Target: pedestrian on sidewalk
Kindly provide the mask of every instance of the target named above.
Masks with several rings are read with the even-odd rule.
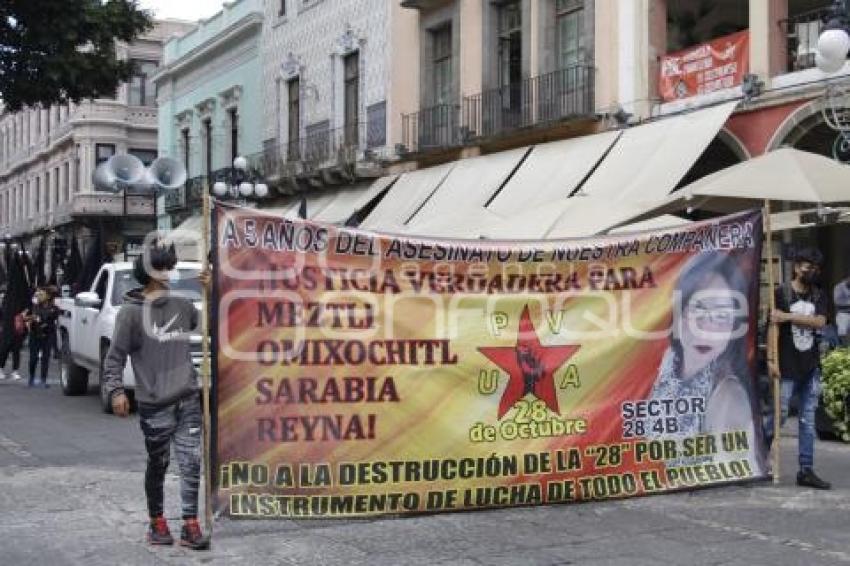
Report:
[[[26,323],[22,312],[13,316],[11,324],[4,325],[2,333],[2,343],[0,343],[0,380],[6,379],[5,368],[8,359],[11,354],[12,361],[12,372],[10,378],[16,381],[22,379],[20,372],[20,364],[21,352],[26,336]]]
[[[3,303],[2,332],[0,339],[0,379],[6,379],[4,371],[10,353],[12,357],[13,371],[10,377],[14,380],[20,380],[20,355],[27,333],[27,329],[24,314],[31,304],[31,287],[29,286],[28,261],[24,252],[19,249],[11,254],[8,267],[9,277]]]
[[[198,520],[198,497],[202,448],[202,412],[198,378],[190,355],[190,332],[198,327],[198,312],[191,301],[170,291],[169,281],[180,275],[175,269],[176,255],[174,248],[155,244],[148,247],[134,262],[134,276],[144,286],[127,292],[117,318],[112,342],[104,363],[105,384],[115,414],[124,417],[129,414],[129,401],[121,383],[127,356],[131,358],[136,381],[135,396],[148,456],[145,477],[145,489],[150,522],[147,538],[151,545],[170,545],[174,542],[164,515],[163,485],[173,442],[181,476],[180,487],[183,525],[179,544],[194,549],[208,549],[209,541],[202,534]]]
[[[792,280],[779,286],[775,291],[776,309],[772,312],[769,339],[778,331],[778,360],[769,360],[769,374],[775,380],[781,379],[781,415],[783,425],[787,417],[791,398],[796,394],[799,400],[799,435],[798,439],[799,469],[796,480],[798,485],[820,489],[831,489],[830,483],[818,477],[814,471],[815,415],[820,393],[820,350],[818,331],[827,324],[827,298],[814,281],[823,261],[823,256],[817,249],[807,248],[797,252],[794,259]],[[769,443],[773,440],[774,424],[772,410],[767,420],[765,435]]]
[[[842,345],[850,346],[850,276],[838,283],[833,290],[834,304],[836,312],[836,326],[839,339]]]
[[[41,360],[41,386],[48,389],[47,377],[50,361],[51,352],[59,315],[59,310],[55,305],[52,296],[46,288],[42,287],[35,292],[32,309],[25,313],[25,319],[29,326],[29,387],[35,387],[35,375],[39,360]]]

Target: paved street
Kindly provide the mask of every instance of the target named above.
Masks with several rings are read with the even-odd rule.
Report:
[[[149,548],[143,541],[146,522],[142,482],[144,466],[143,446],[136,418],[122,420],[99,413],[97,396],[64,397],[56,385],[54,372],[50,390],[27,389],[24,382],[0,381],[0,563],[5,565],[130,564],[609,564],[814,565],[850,564],[850,473],[850,445],[820,442],[817,447],[818,468],[837,488],[830,492],[805,491],[792,485],[796,442],[792,425],[785,427],[783,484],[777,488],[769,484],[710,489],[689,493],[602,503],[460,513],[397,519],[342,521],[218,522],[212,552],[193,553],[177,548]],[[173,527],[178,527],[177,476],[168,476],[167,506]]]

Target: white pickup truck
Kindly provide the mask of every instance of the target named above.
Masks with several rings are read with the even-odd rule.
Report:
[[[59,322],[61,357],[60,384],[64,395],[81,395],[88,392],[90,377],[97,377],[100,393],[101,406],[105,412],[111,413],[110,400],[104,395],[102,370],[104,359],[109,349],[117,315],[127,291],[140,286],[133,274],[133,264],[129,262],[105,263],[96,276],[90,291],[78,293],[75,297],[59,299],[57,305],[61,311]],[[193,293],[200,300],[201,288],[197,277],[202,266],[197,262],[178,262],[176,268],[181,274],[180,280],[172,285],[174,290]],[[123,378],[125,389],[132,400],[135,381],[131,365],[128,359]],[[197,368],[200,364],[201,340],[199,334],[192,337],[192,357]]]

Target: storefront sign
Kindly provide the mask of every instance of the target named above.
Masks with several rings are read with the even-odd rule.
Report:
[[[213,475],[216,511],[235,517],[338,517],[570,502],[625,497],[765,477],[765,455],[755,383],[756,322],[762,230],[761,212],[745,213],[664,231],[582,240],[503,242],[435,240],[389,236],[273,216],[254,210],[219,204],[215,205],[216,281]]]

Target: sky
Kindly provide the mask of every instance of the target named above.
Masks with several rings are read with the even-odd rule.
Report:
[[[195,21],[202,18],[206,18],[221,10],[222,6],[222,0],[140,0],[139,4],[142,8],[154,11],[154,17],[161,19],[166,18],[173,18],[191,21]]]

